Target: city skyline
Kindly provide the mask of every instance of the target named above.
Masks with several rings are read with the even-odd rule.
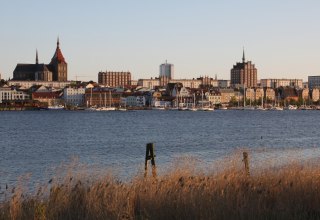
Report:
[[[217,74],[219,79],[230,79],[230,71],[234,63],[241,61],[243,46],[246,53],[246,59],[254,62],[258,70],[258,79],[265,78],[301,78],[306,82],[308,75],[320,75],[319,53],[320,46],[317,40],[320,36],[320,32],[315,28],[320,17],[317,13],[320,3],[313,1],[306,3],[298,1],[269,1],[264,3],[251,1],[238,2],[232,1],[216,3],[202,0],[201,4],[188,1],[181,3],[166,1],[152,3],[145,1],[136,2],[96,1],[89,2],[81,1],[71,1],[62,3],[60,0],[43,4],[38,0],[28,2],[10,1],[5,2],[0,10],[0,23],[2,28],[0,59],[0,72],[3,78],[12,78],[14,68],[17,63],[34,63],[37,49],[39,54],[39,63],[46,63],[50,61],[58,35],[65,55],[68,60],[68,79],[89,80],[97,81],[97,72],[102,71],[131,71],[133,79],[156,77],[159,73],[159,65],[167,60],[175,66],[175,78],[192,78],[205,75],[213,77]],[[35,12],[46,11],[44,15],[36,13],[29,13],[25,16],[24,8],[32,8]]]

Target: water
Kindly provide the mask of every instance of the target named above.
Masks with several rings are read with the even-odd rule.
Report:
[[[146,142],[154,142],[156,149],[156,161],[158,166],[165,165],[179,157],[190,156],[200,159],[208,163],[227,155],[239,148],[244,148],[258,153],[263,151],[274,155],[289,154],[291,149],[302,149],[297,157],[314,157],[318,156],[320,122],[319,111],[225,111],[203,112],[151,111],[108,112],[62,111],[26,111],[24,112],[0,112],[0,186],[2,187],[6,184],[15,184],[18,177],[27,173],[31,174],[31,182],[36,183],[50,177],[53,169],[63,163],[67,163],[74,157],[78,157],[80,162],[102,168],[118,168],[120,177],[134,175],[139,167],[143,166]]]

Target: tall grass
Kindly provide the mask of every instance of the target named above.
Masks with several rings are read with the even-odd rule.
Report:
[[[220,219],[320,219],[320,167],[315,163],[305,163],[291,162],[280,167],[252,169],[250,177],[246,175],[240,155],[236,155],[233,159],[229,158],[216,164],[212,169],[203,171],[192,163],[188,162],[174,164],[170,170],[163,171],[155,178],[151,177],[145,178],[139,174],[129,181],[123,182],[111,175],[107,174],[99,178],[92,179],[89,175],[85,176],[74,173],[70,173],[61,180],[55,179],[46,186],[33,194],[28,194],[18,187],[10,198],[0,204],[0,219]]]

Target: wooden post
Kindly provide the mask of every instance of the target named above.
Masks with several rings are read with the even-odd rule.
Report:
[[[146,178],[147,174],[148,164],[148,160],[151,160],[152,169],[152,173],[153,177],[156,177],[156,172],[155,157],[156,155],[154,153],[154,144],[152,143],[147,143],[146,148],[145,165],[145,175],[144,175]]]
[[[243,152],[243,160],[245,168],[245,171],[248,177],[250,174],[249,166],[249,162],[248,153],[247,152]]]

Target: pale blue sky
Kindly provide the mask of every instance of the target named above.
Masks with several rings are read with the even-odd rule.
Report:
[[[267,0],[263,1],[251,0],[228,0],[224,1],[204,0],[169,0],[154,1],[150,0],[86,0],[57,0],[53,1],[45,0],[0,0],[0,72],[3,78],[12,77],[12,73],[17,63],[35,63],[35,50],[38,49],[40,62],[49,63],[55,50],[57,36],[60,35],[60,43],[62,51],[68,63],[69,79],[74,79],[77,74],[81,80],[97,80],[97,73],[102,70],[122,71],[131,70],[134,79],[147,78],[158,76],[159,65],[166,60],[175,65],[175,78],[193,78],[202,75],[207,75],[214,77],[216,73],[220,79],[229,79],[231,66],[241,60],[243,45],[246,52],[246,58],[254,62],[258,70],[258,78],[301,78],[306,80],[308,75],[320,75],[320,0]]]

